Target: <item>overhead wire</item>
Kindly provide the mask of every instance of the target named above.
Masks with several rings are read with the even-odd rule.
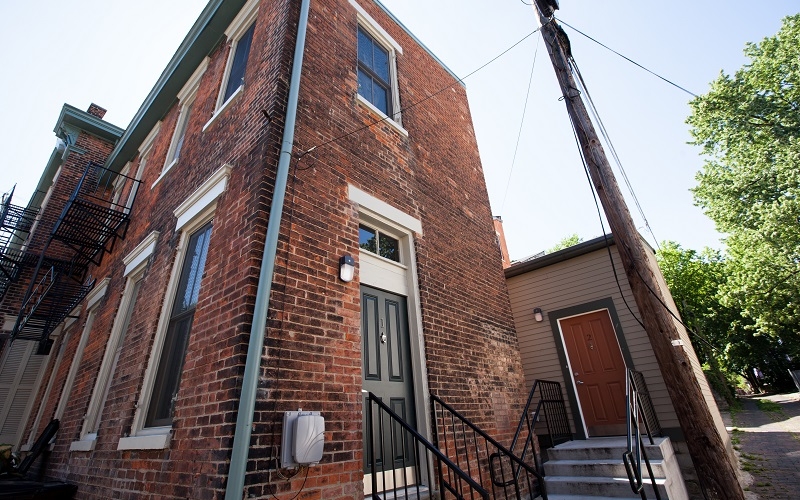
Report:
[[[522,113],[518,135],[516,142],[506,187],[501,205],[500,214],[504,213],[503,212],[509,189],[521,138],[525,121],[527,107],[528,105],[534,72],[537,58],[540,38],[537,37],[537,42],[534,54],[525,100]]]
[[[570,28],[590,40],[640,68],[662,80],[667,83],[696,98],[699,96],[674,82],[658,74],[630,58],[613,49],[559,18],[556,18],[558,22]]]
[[[653,238],[656,248],[660,250],[660,246],[658,240],[653,231],[627,174],[617,153],[613,142],[612,142],[584,80],[575,60],[571,57],[569,64],[572,71],[577,77],[580,92],[586,96],[589,111],[592,115],[617,167],[644,223],[646,228]]]
[[[637,317],[630,305],[627,301],[623,292],[616,269],[616,265],[610,249],[610,242],[607,236],[602,216],[602,210],[599,203],[595,187],[592,181],[588,163],[578,137],[577,123],[572,120],[570,120],[582,163],[589,183],[598,215],[605,244],[608,253],[611,266],[620,295],[626,307],[632,316],[642,328],[646,329],[645,325],[639,317]],[[649,285],[642,275],[637,266],[633,266],[636,273],[649,292],[665,310],[689,332],[716,352],[721,352],[718,348],[706,338],[687,325],[661,298]],[[576,89],[577,94],[563,97],[563,99],[579,98],[580,94],[586,91],[585,84],[580,76],[578,77],[584,90]],[[573,58],[570,56],[568,62],[571,71],[577,72],[577,66]],[[595,116],[596,121],[599,120],[599,116]],[[585,130],[581,131],[586,134]]]
[[[316,145],[300,153],[299,156],[301,157],[318,149],[339,141],[354,134],[391,119],[388,115],[359,127]],[[537,28],[529,33],[494,57],[476,69],[472,71],[463,77],[455,76],[456,80],[462,84],[467,79],[485,68],[497,60],[529,38],[541,29]],[[424,98],[409,105],[401,108],[392,113],[393,116],[411,109],[435,97],[445,91],[452,88],[454,85],[447,85]]]

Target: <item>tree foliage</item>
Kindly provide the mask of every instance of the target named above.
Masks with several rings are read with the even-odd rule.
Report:
[[[756,389],[765,383],[774,388],[783,388],[790,384],[787,369],[793,366],[792,361],[797,353],[788,345],[760,332],[756,327],[753,320],[743,315],[739,306],[724,299],[724,290],[731,276],[731,263],[718,251],[707,248],[700,252],[683,248],[675,242],[664,242],[657,254],[657,260],[684,322],[692,332],[693,343],[702,362],[708,364],[713,376],[721,372],[728,381],[735,375],[745,376]],[[764,375],[764,380],[756,380],[753,373],[756,368]]]
[[[583,242],[583,238],[580,237],[576,232],[563,238],[551,248],[546,251],[547,254],[551,253],[567,248],[571,247]]]
[[[784,18],[781,30],[774,36],[746,46],[745,53],[750,61],[731,76],[723,73],[712,83],[710,92],[691,101],[692,113],[688,120],[695,143],[701,147],[706,160],[703,170],[697,175],[698,185],[693,190],[696,202],[725,234],[728,253],[725,266],[727,276],[719,289],[720,304],[728,308],[738,308],[750,331],[796,353],[800,341],[800,184],[800,14]]]

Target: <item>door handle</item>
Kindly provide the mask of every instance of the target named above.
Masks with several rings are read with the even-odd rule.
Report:
[[[584,384],[584,382],[579,380],[575,380],[576,384]]]

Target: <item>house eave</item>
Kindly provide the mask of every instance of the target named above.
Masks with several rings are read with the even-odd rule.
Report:
[[[505,270],[505,277],[509,278],[571,259],[605,248],[606,246],[615,244],[613,235],[608,235],[599,237],[528,261],[513,264]]]
[[[178,93],[194,72],[197,67],[210,52],[216,47],[223,36],[225,30],[247,0],[211,0],[204,9],[188,33],[126,129],[124,134],[106,161],[106,167],[117,172],[139,153],[138,148],[147,135],[173,104]]]

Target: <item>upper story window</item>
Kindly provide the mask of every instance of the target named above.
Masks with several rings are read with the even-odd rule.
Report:
[[[390,75],[389,62],[389,51],[385,49],[379,44],[363,28],[359,27],[358,32],[358,93],[387,116],[392,116]]]
[[[407,136],[408,132],[402,127],[400,112],[401,108],[398,88],[397,69],[397,55],[403,53],[402,47],[355,0],[349,0],[350,5],[356,10],[358,27],[357,32],[357,76],[358,88],[357,97],[359,102],[381,116],[389,119],[385,122],[393,126],[402,134]]]
[[[376,229],[362,224],[359,227],[359,245],[361,249],[378,255],[382,257],[396,262],[400,262],[400,247],[399,240]]]
[[[232,57],[229,64],[229,68],[227,80],[225,84],[222,100],[224,104],[238,89],[244,85],[245,73],[246,66],[249,56],[250,49],[255,26],[253,22],[242,36],[237,40],[232,48]]]
[[[178,101],[180,106],[177,120],[168,152],[166,157],[162,175],[178,162],[182,152],[195,101],[199,87],[201,79],[207,68],[208,64],[208,59],[204,59],[177,95]]]

